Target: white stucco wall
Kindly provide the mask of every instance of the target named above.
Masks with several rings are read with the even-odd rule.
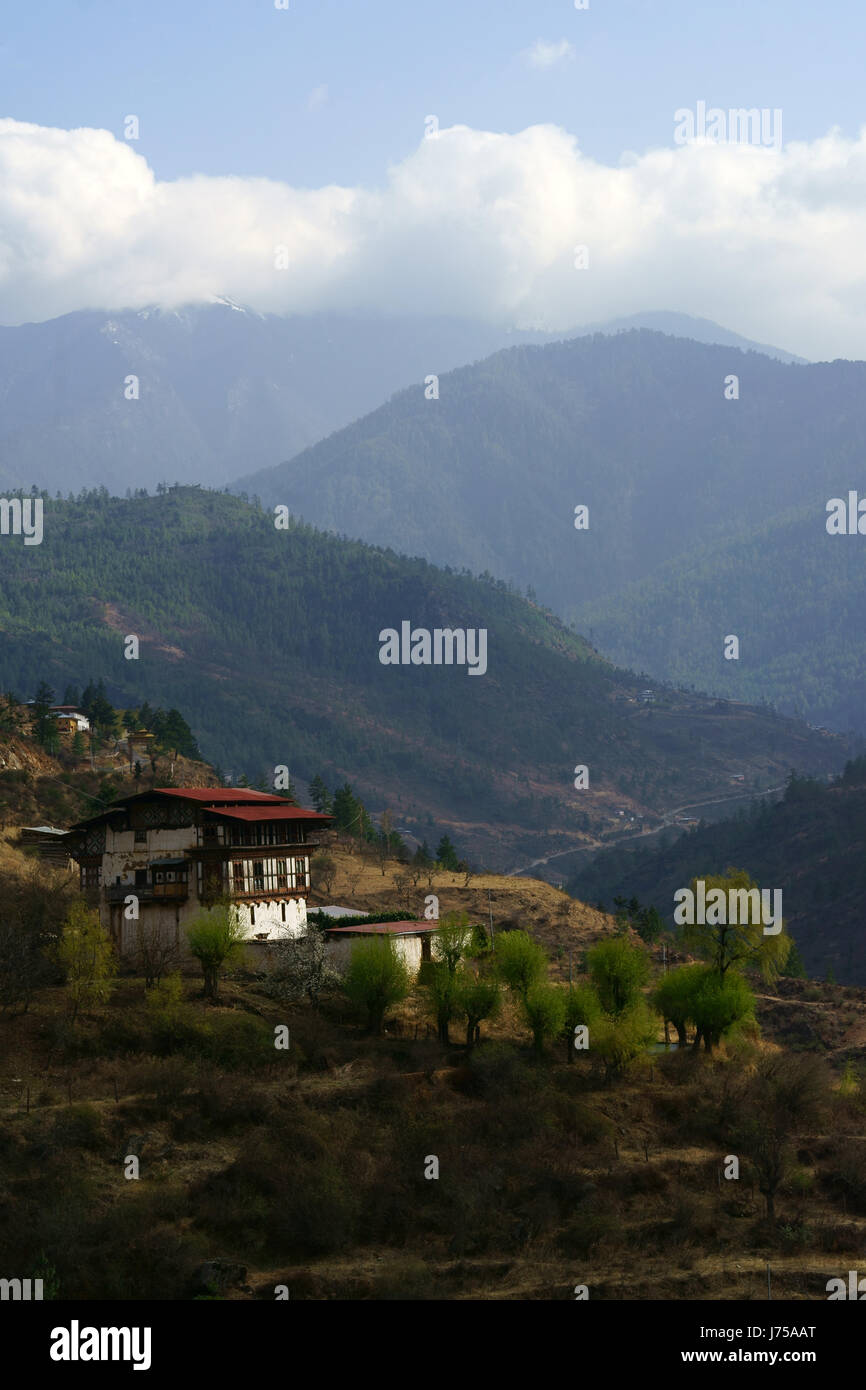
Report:
[[[394,946],[396,954],[404,960],[411,974],[417,976],[422,960],[422,937],[413,935],[394,936],[390,938]],[[327,937],[327,953],[333,968],[341,973],[345,971],[348,965],[352,947],[355,941],[378,934],[362,933],[356,936]]]

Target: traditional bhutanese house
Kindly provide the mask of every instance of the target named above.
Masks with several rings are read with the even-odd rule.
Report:
[[[303,934],[306,928],[306,894],[310,887],[310,853],[316,846],[315,832],[330,824],[331,817],[304,809],[276,795],[245,789],[209,788],[166,788],[147,791],[115,802],[97,815],[75,824],[70,833],[71,851],[80,868],[82,892],[98,910],[103,924],[122,955],[135,949],[139,927],[183,946],[185,923],[218,900],[229,899],[236,905],[246,939],[264,941]]]
[[[326,928],[325,934],[331,948],[330,953],[334,964],[339,968],[347,965],[353,941],[373,936],[386,937],[391,940],[398,955],[402,957],[413,974],[417,974],[423,961],[430,961],[432,937],[439,928],[438,921],[416,920],[382,922],[367,921],[349,926]]]

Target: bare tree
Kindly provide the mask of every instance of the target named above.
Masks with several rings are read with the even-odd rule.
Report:
[[[146,990],[154,988],[164,976],[179,965],[181,954],[179,946],[172,936],[162,930],[159,924],[140,920],[138,924],[134,957],[136,970],[143,976]]]
[[[335,860],[329,855],[322,853],[314,856],[311,862],[311,869],[315,877],[317,887],[321,884],[326,894],[330,897],[335,881],[338,867]]]
[[[793,1139],[798,1130],[815,1122],[819,1117],[828,1095],[827,1074],[821,1059],[803,1054],[777,1053],[762,1057],[753,1076],[748,1078],[739,1099],[738,1143],[751,1162],[758,1178],[759,1189],[765,1198],[767,1219],[772,1223],[776,1222],[775,1197],[789,1167]]]
[[[273,947],[265,988],[271,996],[285,1002],[297,1002],[305,998],[314,1009],[318,1008],[322,996],[339,983],[339,977],[328,961],[325,936],[313,927],[305,936],[279,940]]]

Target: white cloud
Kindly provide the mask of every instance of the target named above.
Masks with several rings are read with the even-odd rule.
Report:
[[[848,140],[835,131],[811,143],[789,144],[779,151],[751,146],[697,144],[657,149],[609,168],[581,155],[574,137],[556,126],[537,126],[509,136],[454,126],[425,141],[393,168],[379,190],[328,185],[310,191],[267,179],[199,176],[159,182],[134,146],[96,129],[58,130],[4,120],[0,122],[0,303],[5,323],[47,318],[79,308],[168,307],[224,295],[261,311],[308,312],[320,309],[445,313],[558,330],[643,310],[668,309],[712,318],[745,334],[809,356],[866,356],[866,131]],[[574,269],[574,246],[589,246],[589,269]],[[289,269],[275,269],[277,246],[288,247]]]
[[[327,103],[329,94],[327,83],[314,88],[309,95],[307,103],[308,110],[313,111],[318,110]]]
[[[547,69],[561,62],[572,59],[576,54],[572,44],[566,38],[555,42],[537,39],[531,47],[524,51],[524,57],[527,63],[532,67],[540,69]]]

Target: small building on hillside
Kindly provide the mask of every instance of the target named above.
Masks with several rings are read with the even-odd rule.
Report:
[[[72,733],[79,732],[88,732],[90,728],[90,722],[88,716],[76,706],[68,705],[56,705],[51,707],[51,711],[64,731]]]
[[[310,852],[317,846],[316,832],[330,824],[332,817],[305,809],[279,796],[246,789],[208,788],[165,788],[129,795],[70,829],[70,851],[80,868],[82,892],[99,911],[101,920],[121,955],[134,951],[140,929],[182,946],[186,922],[219,900],[231,900],[237,908],[246,939],[264,941],[302,934],[306,928],[306,895],[310,888]]]
[[[74,867],[70,849],[69,832],[52,826],[44,825],[35,827],[22,827],[17,840],[18,848],[43,862],[62,869],[69,869]]]
[[[431,948],[432,938],[439,928],[438,921],[416,920],[389,922],[366,921],[349,926],[325,928],[325,932],[333,962],[338,969],[347,966],[353,941],[373,936],[386,937],[392,941],[397,954],[401,956],[412,973],[417,974],[423,961],[429,961],[432,957]]]

